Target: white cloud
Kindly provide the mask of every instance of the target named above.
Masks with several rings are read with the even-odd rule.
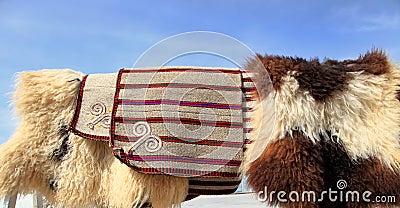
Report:
[[[347,32],[367,32],[372,31],[387,30],[400,29],[400,13],[399,6],[396,4],[392,5],[388,4],[385,8],[382,8],[381,5],[376,5],[360,2],[355,3],[357,4],[345,5],[339,8],[333,8],[332,11],[331,18],[336,22],[338,22],[340,28]]]
[[[391,14],[393,15],[385,14],[378,14],[380,15],[371,16],[367,16],[362,19],[361,18],[361,23],[356,29],[359,31],[371,31],[387,29],[400,29],[400,14]]]

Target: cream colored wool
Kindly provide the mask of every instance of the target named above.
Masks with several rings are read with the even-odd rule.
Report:
[[[400,82],[400,68],[393,63],[388,74],[377,75],[363,74],[361,72],[347,73],[354,78],[349,83],[346,90],[337,93],[323,102],[316,102],[309,93],[299,90],[299,86],[293,74],[286,74],[280,91],[276,92],[274,96],[263,100],[259,103],[252,114],[254,130],[251,137],[261,143],[266,144],[277,139],[283,138],[285,134],[297,129],[301,130],[305,135],[313,141],[321,140],[319,134],[325,134],[326,130],[330,131],[340,139],[352,159],[375,157],[379,158],[381,162],[391,168],[399,168],[400,150],[399,136],[400,130],[400,103],[396,97]],[[245,171],[250,159],[255,145],[250,145],[249,150],[246,154]],[[271,121],[271,110],[267,110],[271,102],[271,98],[275,103],[275,118]],[[265,127],[275,125],[273,132]]]
[[[61,125],[67,125],[71,119],[75,109],[75,101],[83,74],[70,70],[43,70],[39,71],[25,72],[18,74],[18,80],[13,98],[17,117],[21,120],[14,134],[9,141],[0,146],[0,196],[12,195],[18,193],[25,194],[35,191],[43,195],[50,203],[65,207],[86,207],[94,205],[101,207],[131,207],[135,205],[140,205],[146,202],[151,202],[155,208],[164,208],[170,207],[183,201],[187,194],[188,186],[188,180],[184,178],[156,175],[147,175],[136,172],[120,162],[114,157],[107,143],[89,140],[70,134],[69,139],[70,151],[61,162],[53,160],[51,156],[53,151],[61,145],[60,136],[58,132]],[[49,186],[50,179],[56,181],[56,190],[51,190]]]
[[[249,136],[253,141],[251,144],[247,145],[247,149],[245,152],[245,156],[244,161],[241,165],[241,173],[247,172],[249,164],[258,158],[262,153],[270,141],[271,138],[275,138],[279,137],[279,132],[277,129],[279,125],[277,122],[275,111],[275,93],[270,93],[267,98],[261,101],[258,100],[253,103],[251,107],[253,109],[250,114],[251,119],[250,126],[254,129],[250,132]]]

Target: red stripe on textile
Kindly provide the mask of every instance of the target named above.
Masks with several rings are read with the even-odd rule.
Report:
[[[245,93],[249,92],[253,92],[257,90],[255,87],[242,87],[242,88]]]
[[[242,90],[239,87],[231,86],[208,85],[204,84],[198,84],[178,83],[167,83],[147,84],[135,84],[130,83],[126,84],[121,84],[121,88],[198,88],[210,90],[214,90],[233,91],[238,91]]]
[[[199,145],[216,146],[227,147],[238,148],[243,146],[243,142],[234,142],[215,140],[202,140],[190,138],[181,138],[166,136],[157,136],[164,142],[171,142],[175,143],[192,144]],[[115,140],[126,142],[134,142],[138,140],[138,138],[136,137],[131,137],[127,136],[115,135]]]
[[[247,139],[244,140],[245,144],[249,144],[253,143],[253,140],[245,138]]]
[[[121,69],[120,72],[123,73],[146,73],[165,72],[183,72],[187,71],[194,72],[202,72],[219,73],[238,74],[239,74],[242,72],[238,70],[220,69],[216,68],[210,69],[190,68],[161,68],[159,69]]]
[[[243,119],[244,122],[250,122],[251,120],[251,118],[245,117]]]
[[[254,101],[256,99],[252,97],[246,97],[245,101],[247,102]]]
[[[254,81],[249,77],[243,78],[242,76],[242,82],[248,82],[252,83]]]
[[[241,181],[238,177],[237,180],[227,180],[229,181],[221,180],[200,180],[201,178],[198,178],[199,180],[195,180],[197,179],[195,178],[189,180],[189,186],[197,185],[200,186],[230,186],[239,185]]]
[[[137,118],[115,117],[114,116],[114,121],[120,123],[135,123],[139,121],[145,121],[149,123],[178,123],[196,125],[201,125],[218,127],[237,128],[242,128],[243,126],[242,122],[235,122],[217,121],[201,120],[197,119],[185,118],[163,117],[159,117]]]
[[[245,133],[249,133],[254,129],[252,128],[244,128],[243,131]]]
[[[199,102],[186,101],[172,100],[167,99],[149,100],[137,100],[119,99],[118,102],[119,105],[159,105],[163,104],[168,105],[175,105],[193,107],[213,108],[222,109],[235,109],[239,110],[242,109],[242,105],[238,104],[229,104],[219,103]]]
[[[231,142],[227,141],[211,140],[199,140],[186,138],[184,139],[173,137],[160,136],[160,139],[167,142],[177,142],[190,144],[203,145],[214,146],[233,147],[241,147],[243,146],[243,142]]]
[[[110,139],[110,137],[108,136],[101,136],[89,134],[82,132],[74,128],[70,128],[69,130],[75,134],[79,136],[84,137],[84,138],[98,141],[109,141]]]
[[[195,158],[179,156],[165,155],[153,155],[155,156],[147,155],[127,155],[126,158],[130,160],[145,162],[161,161],[176,162],[189,163],[204,164],[217,165],[232,166],[237,167],[241,165],[241,161],[237,160],[224,160],[220,159],[202,158]]]
[[[88,75],[85,75],[82,79],[78,94],[76,98],[75,108],[75,112],[73,118],[73,119],[70,124],[69,128],[71,129],[75,129],[76,126],[79,119],[80,111],[81,111],[81,107],[83,96],[84,88]]]
[[[119,105],[116,104],[119,99],[120,87],[120,85],[122,77],[123,72],[122,74],[123,69],[120,69],[120,71],[118,73],[116,84],[116,89],[114,97],[114,103],[112,111],[111,122],[110,135],[111,133],[110,143],[110,147],[114,148],[115,130],[115,119],[117,111]],[[114,155],[116,156],[116,154],[114,151]],[[126,159],[125,162],[127,162]]]
[[[192,194],[193,195],[218,195],[229,194],[234,193],[237,189],[237,187],[233,189],[228,189],[219,190],[201,189],[189,188],[188,192]]]
[[[107,136],[101,136],[90,134],[85,133],[80,131],[76,129],[77,123],[79,119],[80,111],[81,111],[83,95],[84,89],[88,75],[85,75],[82,79],[78,94],[76,98],[75,108],[75,112],[72,120],[70,124],[68,130],[77,135],[85,138],[94,140],[99,141],[109,141],[111,137]]]

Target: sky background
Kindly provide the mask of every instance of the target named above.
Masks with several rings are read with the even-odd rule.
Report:
[[[0,0],[0,143],[4,143],[11,135],[17,122],[12,119],[12,106],[10,106],[10,95],[16,72],[48,68],[69,68],[87,73],[115,72],[121,67],[131,67],[144,51],[156,43],[173,35],[193,31],[212,31],[228,35],[240,41],[256,52],[309,58],[313,57],[343,59],[356,58],[361,54],[372,48],[383,48],[393,61],[400,62],[400,0],[355,0],[351,1],[343,0],[322,1],[318,0],[250,0],[244,1],[212,0],[192,1],[194,0],[168,1],[78,0],[61,1],[43,0],[30,1],[8,0]],[[190,65],[223,66],[230,64],[226,61],[210,56],[193,55],[174,62],[175,64]]]
[[[225,34],[242,42],[255,52],[310,58],[315,57],[341,59],[355,58],[373,48],[382,48],[396,62],[400,62],[400,0],[333,0],[329,1],[315,0],[248,0],[236,1],[220,0],[143,1],[113,0],[71,0],[67,1],[41,0],[30,1],[8,0],[0,0],[0,144],[8,140],[14,129],[17,121],[12,119],[12,106],[10,106],[10,95],[16,72],[48,68],[69,68],[87,73],[99,73],[114,72],[123,67],[131,67],[146,50],[158,42],[173,35],[193,31],[210,31]],[[231,63],[209,55],[191,55],[170,64],[217,66],[231,66]]]

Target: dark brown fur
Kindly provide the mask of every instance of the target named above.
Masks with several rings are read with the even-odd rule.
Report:
[[[256,58],[250,59],[245,67],[245,70],[254,73],[253,80],[256,86],[258,92],[258,96],[262,99],[266,97],[271,90],[279,91],[281,86],[283,82],[282,77],[286,75],[291,70],[297,71],[298,66],[299,62],[303,61],[306,62],[305,60],[290,57],[286,57],[265,55],[256,54]]]
[[[70,147],[69,142],[69,138],[70,132],[68,131],[68,127],[65,125],[61,125],[58,133],[60,138],[61,143],[60,143],[59,147],[53,150],[51,157],[54,161],[59,162],[63,161],[65,156],[66,156],[69,151]]]
[[[392,171],[388,167],[383,165],[378,159],[374,158],[366,159],[362,159],[358,161],[352,161],[341,144],[330,141],[328,142],[322,142],[322,147],[324,158],[324,175],[325,189],[331,188],[334,190],[339,191],[336,184],[338,180],[344,180],[348,183],[346,189],[341,190],[345,193],[348,191],[357,191],[360,195],[360,202],[353,202],[350,200],[346,203],[341,202],[334,203],[327,201],[321,202],[320,207],[363,207],[392,206],[400,204],[400,173]],[[384,204],[367,202],[363,201],[361,194],[365,191],[373,192],[369,199],[374,200],[376,196],[388,196],[392,195],[396,196],[396,203],[388,203]]]
[[[349,180],[348,190],[357,191],[361,193],[365,191],[369,191],[373,193],[368,199],[374,200],[376,196],[395,196],[395,202],[389,203],[369,203],[361,201],[360,203],[352,203],[350,202],[348,207],[365,207],[390,206],[394,207],[400,205],[400,172],[391,170],[386,166],[381,163],[378,159],[375,158],[371,159],[366,159],[358,162],[357,165],[352,168],[348,171],[347,177]]]
[[[255,192],[263,191],[266,185],[269,196],[270,191],[284,191],[287,193],[294,191],[301,193],[304,191],[314,191],[317,195],[317,199],[321,199],[319,193],[330,190],[338,192],[332,195],[338,197],[336,201],[331,201],[326,193],[322,201],[314,202],[297,202],[279,203],[276,197],[271,201],[266,202],[270,204],[278,204],[284,207],[309,207],[332,208],[372,207],[383,206],[396,206],[400,205],[400,172],[394,172],[384,165],[377,159],[365,159],[357,161],[352,160],[349,156],[341,143],[337,141],[336,137],[322,139],[320,142],[313,143],[307,138],[299,132],[294,132],[293,137],[288,136],[282,139],[269,144],[260,157],[251,164],[247,173],[248,177],[248,182]],[[361,193],[369,190],[372,194],[369,199],[374,200],[376,196],[396,196],[396,202],[383,204],[363,201]],[[357,191],[360,195],[359,202],[348,200],[340,200],[339,192],[342,192],[344,197],[348,191]],[[338,180],[344,180],[348,183],[346,189],[338,189],[337,184]]]
[[[322,101],[331,96],[336,92],[345,89],[347,84],[351,77],[347,76],[346,72],[344,67],[340,65],[333,65],[321,64],[317,59],[313,59],[315,60],[300,62],[297,73],[293,76],[298,80],[300,90],[304,91],[308,91],[311,95],[316,101]]]
[[[351,60],[345,60],[340,62],[333,60],[326,60],[325,63],[332,65],[341,65],[345,67],[347,72],[358,72],[362,71],[367,74],[379,75],[383,74],[388,73],[390,68],[390,64],[388,59],[384,52],[380,50],[373,49],[371,52],[367,52],[365,55],[361,55],[357,58],[359,59]]]
[[[340,142],[337,142],[337,137],[333,136],[332,138],[326,138],[320,141],[321,147],[321,154],[324,161],[323,166],[324,172],[323,176],[324,182],[324,190],[326,191],[330,189],[334,191],[340,191],[337,187],[338,180],[343,180],[348,181],[349,179],[347,176],[349,170],[355,165]],[[335,201],[330,201],[328,197],[324,197],[324,200],[319,203],[319,207],[324,208],[346,208],[347,204],[339,200]],[[330,134],[328,131],[328,135]]]
[[[59,139],[60,143],[58,147],[52,151],[51,158],[54,162],[59,163],[63,161],[70,150],[69,138],[70,134],[67,125],[63,124],[61,124],[58,131]],[[48,183],[50,190],[55,191],[57,191],[58,187],[58,179],[52,176],[49,180],[48,178]]]
[[[288,134],[285,138],[269,144],[259,158],[251,164],[247,173],[248,177],[248,182],[255,192],[264,191],[264,187],[267,187],[269,196],[270,191],[284,191],[288,194],[292,191],[296,191],[300,193],[304,191],[313,191],[316,193],[320,193],[323,189],[323,172],[322,165],[323,159],[320,153],[322,148],[318,145],[315,145],[300,132],[293,132],[293,139]],[[317,202],[306,202],[308,201],[296,203],[291,202],[285,203],[281,203],[280,206],[289,207],[318,207]],[[269,202],[270,199],[266,200],[271,204],[275,204],[278,203],[275,193],[275,197]]]

